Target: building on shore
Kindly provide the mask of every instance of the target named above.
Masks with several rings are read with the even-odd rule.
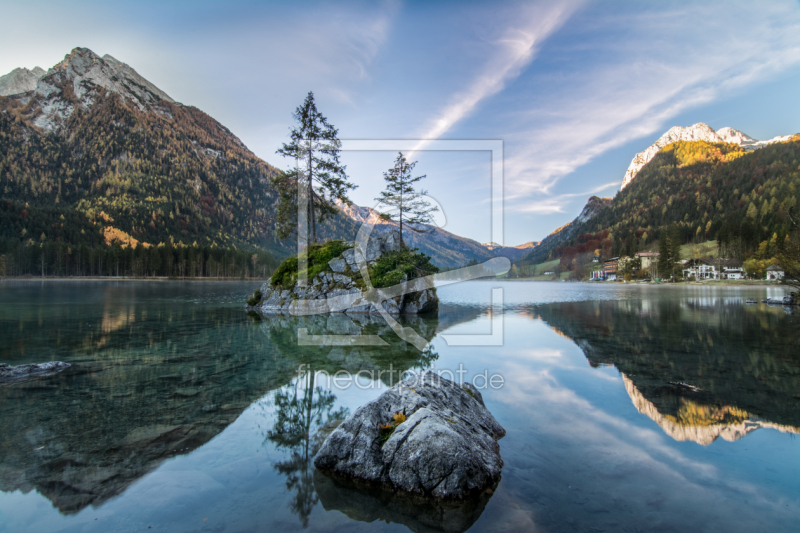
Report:
[[[608,281],[615,281],[618,276],[619,257],[615,257],[609,259],[604,262],[603,267],[603,271],[605,275],[605,279]]]
[[[772,281],[777,281],[782,280],[785,274],[783,270],[780,266],[772,265],[766,269],[766,279]]]
[[[741,279],[746,278],[741,262],[733,259],[709,258],[707,259],[691,259],[684,262],[683,267],[683,274],[684,278],[692,278],[696,280],[700,280]]]

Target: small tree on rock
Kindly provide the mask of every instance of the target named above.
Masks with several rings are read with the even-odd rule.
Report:
[[[279,237],[286,239],[296,230],[298,191],[302,189],[308,196],[308,220],[311,242],[317,242],[317,223],[336,213],[335,199],[350,205],[347,191],[357,187],[347,180],[346,167],[340,163],[341,142],[338,138],[338,132],[316,108],[313,92],[309,92],[304,102],[295,111],[293,116],[298,123],[290,132],[290,142],[285,144],[276,152],[281,155],[294,158],[296,163],[295,167],[279,175],[273,182],[280,196],[276,212],[276,219]]]
[[[403,238],[403,224],[425,224],[432,222],[432,213],[437,212],[439,207],[433,206],[423,197],[428,193],[424,190],[415,191],[414,184],[425,178],[425,175],[412,177],[412,171],[417,162],[409,163],[402,153],[398,153],[394,166],[384,173],[384,178],[386,182],[386,189],[375,199],[385,205],[396,209],[395,211],[381,215],[388,220],[397,220],[399,224],[401,244],[405,245]],[[420,230],[412,226],[408,226],[411,230],[419,232]]]

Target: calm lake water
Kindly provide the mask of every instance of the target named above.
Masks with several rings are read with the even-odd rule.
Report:
[[[54,376],[0,386],[0,531],[165,531],[493,531],[797,531],[800,520],[800,316],[766,304],[745,305],[745,299],[783,295],[783,288],[686,287],[514,282],[468,282],[439,289],[442,306],[438,317],[405,321],[431,343],[423,353],[398,339],[384,323],[343,317],[261,318],[246,314],[241,303],[258,283],[98,282],[30,282],[0,281],[0,363],[17,364],[61,360],[73,366]],[[315,472],[311,460],[331,425],[386,389],[387,378],[371,380],[367,371],[347,390],[327,385],[324,373],[387,370],[457,370],[461,364],[469,381],[484,372],[504,376],[502,388],[482,390],[486,405],[508,432],[500,444],[505,467],[499,487],[479,508],[457,511],[409,508],[383,495],[351,492]],[[310,334],[380,334],[386,346],[298,346],[297,328],[307,328]],[[448,346],[448,334],[502,335],[502,346]],[[504,311],[490,305],[493,287],[503,287]]]

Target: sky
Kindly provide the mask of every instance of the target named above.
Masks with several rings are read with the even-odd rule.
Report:
[[[632,158],[670,128],[704,122],[716,129],[728,125],[760,140],[800,132],[800,4],[797,0],[672,2],[607,1],[531,2],[284,2],[136,1],[73,2],[28,0],[2,3],[5,25],[0,37],[0,75],[18,67],[52,67],[77,45],[127,63],[177,101],[200,108],[230,129],[258,156],[281,169],[292,165],[274,152],[288,139],[294,110],[312,90],[319,108],[345,140],[416,141],[409,155],[426,178],[420,183],[443,210],[438,220],[448,231],[484,242],[492,239],[492,152],[431,150],[430,140],[470,140],[503,141],[503,245],[515,245],[542,238],[577,216],[591,195],[614,197]],[[343,152],[350,179],[359,186],[350,196],[356,204],[372,207],[384,183],[382,173],[391,166],[398,152],[390,150]]]

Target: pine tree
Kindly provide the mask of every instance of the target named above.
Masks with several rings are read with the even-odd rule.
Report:
[[[290,131],[290,143],[284,143],[278,154],[296,159],[295,167],[281,174],[274,180],[274,184],[280,195],[276,216],[279,237],[286,238],[296,230],[298,192],[306,195],[308,200],[308,223],[312,242],[317,242],[317,223],[337,212],[334,200],[351,204],[346,192],[357,187],[347,180],[346,167],[340,163],[340,153],[341,143],[338,137],[338,132],[316,108],[313,92],[309,92],[304,102],[295,110],[293,117],[299,124]]]
[[[681,239],[680,230],[677,225],[673,225],[670,229],[669,234],[669,247],[670,251],[669,255],[671,271],[673,278],[678,278],[682,272],[681,271]]]
[[[376,199],[385,205],[395,209],[395,211],[382,215],[385,219],[399,220],[401,244],[404,244],[403,237],[403,223],[410,224],[424,224],[432,221],[432,213],[438,211],[438,207],[432,206],[424,197],[428,192],[424,190],[416,191],[413,184],[425,178],[425,175],[412,177],[411,173],[417,162],[408,163],[402,153],[398,153],[394,166],[384,173],[384,178],[386,182],[386,188]],[[407,226],[414,231],[421,231],[411,226]]]

